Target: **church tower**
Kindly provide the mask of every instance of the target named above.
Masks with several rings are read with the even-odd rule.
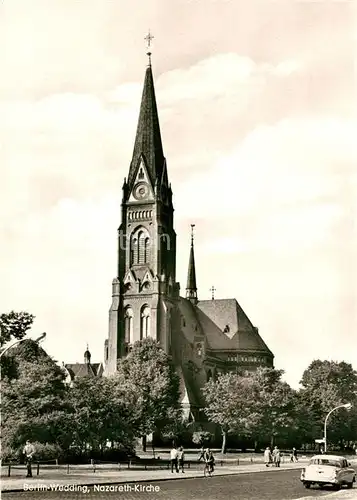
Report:
[[[176,282],[176,235],[173,224],[174,213],[171,186],[168,181],[167,166],[163,151],[150,57],[149,51],[149,64],[146,70],[140,110],[132,158],[127,178],[124,182],[122,190],[121,223],[118,232],[118,262],[117,275],[112,284],[112,303],[109,314],[109,332],[105,357],[107,375],[116,372],[117,360],[126,354],[134,342],[149,336],[159,341],[166,352],[171,352],[171,317],[175,302],[179,294],[179,286]]]

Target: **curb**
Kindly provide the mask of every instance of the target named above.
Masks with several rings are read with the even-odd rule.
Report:
[[[187,480],[191,479],[204,478],[203,473],[192,476],[177,476],[160,478],[146,479],[138,479],[115,481],[108,482],[108,481],[103,482],[99,480],[98,482],[93,483],[73,483],[73,485],[82,487],[84,486],[89,487],[96,485],[103,485],[101,486],[113,485],[137,483],[151,483],[156,482],[177,480],[182,479]],[[228,471],[220,474],[214,475],[213,477],[241,475],[239,474],[259,473],[266,472],[268,469],[263,469],[258,471],[239,471],[232,472]],[[277,472],[291,470],[300,470],[304,467],[299,468],[295,467],[288,467],[286,468],[279,468],[269,469]],[[7,489],[1,490],[1,494],[12,493],[21,491],[24,492],[23,488],[16,488],[12,489]]]
[[[344,499],[349,500],[357,499],[357,488],[353,488],[355,489],[349,489],[347,490],[345,489],[329,493],[329,494],[325,497],[329,499],[344,500]],[[308,496],[300,498],[297,500],[314,500],[318,497],[314,496]]]

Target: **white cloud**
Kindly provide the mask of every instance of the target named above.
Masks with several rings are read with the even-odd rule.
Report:
[[[221,158],[203,173],[199,172],[188,182],[181,186],[177,196],[183,201],[177,206],[181,216],[188,216],[194,208],[197,217],[212,216],[217,212],[217,202],[221,210],[229,217],[257,211],[285,210],[295,206],[301,212],[301,204],[311,203],[312,209],[317,202],[351,206],[353,198],[344,198],[343,190],[347,182],[353,188],[354,176],[353,166],[357,160],[357,149],[354,138],[357,131],[355,123],[306,117],[305,119],[285,120],[273,126],[261,126],[254,130],[228,155]],[[196,192],[201,192],[199,205],[196,200]],[[221,196],[216,192],[219,185]]]
[[[267,63],[258,64],[251,59],[234,53],[217,54],[210,58],[200,61],[196,64],[186,69],[177,69],[161,75],[157,82],[158,94],[163,105],[171,105],[179,101],[195,101],[195,106],[201,101],[205,102],[209,99],[216,99],[227,95],[231,100],[236,93],[245,97],[253,96],[268,84],[271,79],[288,76],[300,70],[302,65],[297,61],[285,61],[275,66]]]
[[[281,76],[287,76],[302,70],[301,64],[300,64],[295,60],[287,60],[289,61],[284,61],[280,63],[275,67],[273,71],[276,75]]]

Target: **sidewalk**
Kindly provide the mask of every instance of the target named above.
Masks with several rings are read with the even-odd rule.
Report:
[[[357,488],[353,488],[355,489],[347,489],[349,490],[344,489],[328,494],[326,498],[333,500],[356,500],[357,498]],[[297,499],[299,500],[312,500],[316,499],[316,495],[314,496],[308,496]]]
[[[125,469],[119,470],[101,470],[98,468],[95,473],[87,470],[82,470],[78,469],[75,474],[71,473],[67,475],[65,470],[42,470],[39,476],[34,475],[31,479],[25,477],[25,469],[21,470],[22,476],[6,477],[1,477],[1,491],[6,492],[22,491],[30,485],[36,489],[47,486],[54,485],[70,485],[83,486],[111,484],[132,483],[148,482],[183,479],[203,477],[203,468],[191,469],[185,470],[185,473],[173,473],[169,470],[156,470],[138,471]],[[296,463],[288,463],[283,465],[279,468],[271,467],[267,468],[264,464],[250,464],[226,466],[219,466],[215,468],[214,476],[233,475],[254,472],[266,472],[277,473],[281,470],[301,469],[304,465],[303,461]]]

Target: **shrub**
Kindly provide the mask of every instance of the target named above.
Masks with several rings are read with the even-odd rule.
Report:
[[[6,463],[7,462],[14,460],[19,461],[21,457],[21,450],[13,448],[9,446],[2,446],[1,449],[1,460]]]
[[[34,461],[44,462],[48,461],[52,461],[59,458],[63,455],[63,451],[59,445],[51,443],[46,443],[34,442],[33,444],[35,448]]]
[[[37,461],[41,462],[52,461],[62,456],[63,452],[60,446],[53,444],[48,443],[32,442],[35,448],[34,459],[35,463]],[[24,445],[20,447],[14,448],[7,446],[3,446],[1,450],[1,459],[5,462],[13,460],[23,461],[24,457],[23,453],[23,449]]]
[[[88,464],[92,460],[93,460],[99,463],[102,462],[116,462],[127,461],[135,457],[135,450],[131,448],[122,447],[116,448],[105,448],[101,450],[88,450],[84,451],[76,447],[71,447],[65,454],[63,457],[63,462],[73,464]]]
[[[204,431],[200,430],[202,431],[197,431],[193,433],[192,439],[193,443],[203,446],[205,444],[209,444],[213,438],[213,434],[207,431]]]

